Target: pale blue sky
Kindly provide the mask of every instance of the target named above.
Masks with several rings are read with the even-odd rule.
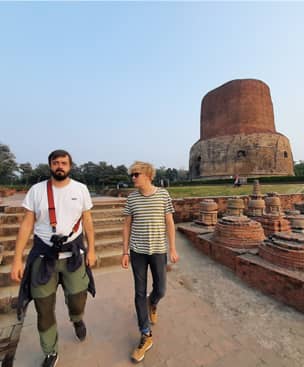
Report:
[[[149,2],[0,2],[0,43],[1,47],[0,68],[0,142],[9,145],[19,163],[30,162],[34,165],[45,162],[50,151],[57,148],[69,149],[76,163],[105,161],[114,165],[124,164],[128,166],[136,159],[150,161],[158,167],[188,168],[189,149],[199,139],[201,98],[209,91],[232,79],[255,78],[262,80],[270,87],[274,108],[276,129],[290,139],[294,160],[304,160],[303,144],[304,88],[304,2]]]

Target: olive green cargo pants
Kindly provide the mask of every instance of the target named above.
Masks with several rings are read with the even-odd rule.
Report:
[[[59,259],[61,260],[56,260],[55,269],[48,283],[36,287],[31,284],[31,294],[34,300],[37,316],[38,329],[40,337],[40,343],[43,351],[46,355],[54,352],[58,352],[58,336],[55,313],[56,295],[59,280],[59,276],[62,284],[65,296],[65,302],[68,306],[70,321],[75,322],[79,321],[82,319],[85,307],[87,295],[87,291],[89,280],[86,271],[84,261],[82,261],[82,265],[74,272],[68,272],[66,264],[67,259]],[[41,261],[40,257],[34,261],[32,269],[32,279],[37,274]]]

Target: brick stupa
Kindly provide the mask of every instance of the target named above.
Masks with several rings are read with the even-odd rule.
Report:
[[[191,148],[189,162],[189,172],[191,178],[229,178],[236,175],[247,177],[276,176],[294,175],[293,164],[293,158],[288,138],[276,131],[274,117],[273,106],[269,87],[262,81],[254,79],[239,79],[230,81],[211,91],[205,95],[201,103],[200,138]]]
[[[258,180],[254,180],[253,191],[252,195],[250,195],[250,198],[248,204],[248,208],[246,214],[253,219],[256,217],[260,217],[264,215],[265,207],[265,202],[262,195],[259,182]]]
[[[270,192],[272,193],[267,193],[267,197],[265,199],[266,209],[266,213],[261,217],[256,217],[255,220],[259,221],[262,225],[266,236],[269,236],[279,232],[291,232],[290,222],[286,218],[285,220],[285,215],[281,207],[280,199],[278,194],[274,192]]]
[[[263,229],[260,223],[252,220],[243,214],[244,205],[243,200],[237,197],[235,197],[228,200],[226,212],[228,215],[220,219],[217,223],[211,240],[215,243],[224,246],[235,249],[247,249],[256,248],[265,238]],[[234,215],[230,214],[234,213]]]
[[[304,270],[304,235],[299,233],[285,233],[281,232],[273,235],[266,239],[259,249],[259,256],[273,264],[277,265],[284,268],[295,270]]]

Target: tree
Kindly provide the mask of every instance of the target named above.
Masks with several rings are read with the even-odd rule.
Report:
[[[183,181],[185,181],[189,179],[189,171],[184,169],[178,169],[178,180]]]
[[[304,176],[304,161],[299,161],[299,163],[296,163],[294,166],[295,177],[296,176]]]
[[[166,171],[166,178],[171,182],[173,182],[177,180],[178,178],[178,172],[174,167],[173,169],[169,168]]]
[[[15,172],[16,172],[18,167],[15,158],[14,154],[10,151],[10,149],[8,145],[2,144],[0,142],[0,182],[3,183],[7,184],[12,182],[16,177]]]
[[[166,167],[162,166],[160,168],[156,169],[156,173],[155,178],[154,180],[157,185],[163,186],[163,183],[166,177]]]
[[[83,173],[81,167],[77,166],[74,162],[72,165],[71,173],[71,177],[76,180],[81,182],[85,182],[84,181]]]
[[[50,176],[50,169],[48,164],[39,164],[32,172],[32,174],[29,179],[29,183],[32,184],[45,180],[47,180]]]
[[[80,166],[83,177],[84,181],[87,185],[96,185],[98,182],[99,173],[99,169],[98,165],[97,165],[91,161],[88,162]]]
[[[32,165],[28,162],[27,162],[19,165],[19,170],[21,174],[20,181],[23,185],[24,184],[28,185],[30,180],[31,175],[32,177],[33,170]]]

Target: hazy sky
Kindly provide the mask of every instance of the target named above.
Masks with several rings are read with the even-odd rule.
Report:
[[[304,160],[303,142],[304,90],[304,2],[212,2],[6,2],[0,2],[0,142],[9,145],[18,163],[30,162],[34,165],[46,162],[49,152],[60,147],[69,150],[77,164],[104,161],[115,166],[121,164],[129,165],[135,160],[147,160],[160,167],[188,168],[189,150],[200,136],[200,103],[206,93],[232,79],[255,78],[262,80],[270,87],[274,108],[276,129],[289,138],[295,160]]]

